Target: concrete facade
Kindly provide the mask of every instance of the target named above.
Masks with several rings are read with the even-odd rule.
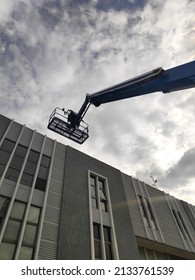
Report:
[[[64,145],[1,115],[0,116],[0,259],[54,259],[69,260],[108,259],[195,259],[195,206],[175,198],[124,173],[119,170],[68,146]]]

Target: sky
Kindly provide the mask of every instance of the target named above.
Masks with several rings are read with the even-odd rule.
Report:
[[[91,105],[84,119],[89,125],[89,137],[83,145],[77,144],[47,129],[47,125],[51,112],[57,107],[78,111],[84,100],[86,93],[93,93],[159,67],[166,69],[191,61],[195,59],[195,0],[73,0],[7,0],[1,2],[0,17],[0,113],[65,144],[73,147],[114,167],[119,169],[123,172],[149,184],[153,184],[152,178],[157,181],[156,187],[178,198],[195,205],[195,131],[194,127],[195,113],[195,88],[166,94],[156,93],[101,105],[97,108]]]

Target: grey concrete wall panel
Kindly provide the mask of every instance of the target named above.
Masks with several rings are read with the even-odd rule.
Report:
[[[147,190],[151,200],[155,213],[157,217],[164,240],[167,245],[184,249],[183,240],[182,242],[181,237],[176,224],[175,223],[171,210],[168,206],[167,201],[164,195],[164,193],[156,188],[147,185]]]
[[[52,206],[48,205],[46,209],[46,211],[44,219],[45,221],[49,221],[53,223],[56,223],[57,221],[59,222],[60,213],[60,209]]]
[[[41,237],[40,247],[39,250],[38,259],[49,260],[49,259],[56,260],[57,258],[58,239],[59,231],[59,219],[57,218],[54,222],[52,216],[49,216],[47,212],[48,208],[46,209],[46,213],[45,215],[49,221],[44,220],[42,232]]]
[[[55,179],[60,180],[58,181],[63,181],[64,175],[64,171],[58,168],[53,167],[52,172],[52,178]]]
[[[190,221],[193,227],[194,231],[195,234],[195,207],[192,205],[191,205],[184,201],[181,201],[182,204],[186,212],[186,214],[187,214]]]
[[[28,146],[29,146],[31,140],[33,135],[33,130],[26,127],[25,127],[23,132],[22,135],[21,139],[20,140],[20,144],[27,147]]]
[[[55,158],[62,159],[60,160],[65,161],[66,146],[58,142],[56,144]]]
[[[22,125],[18,123],[14,122],[13,122],[10,129],[9,130],[7,134],[6,138],[11,139],[11,140],[16,142],[18,138],[22,128]]]
[[[179,242],[178,239],[180,239],[180,236],[177,228],[172,214],[169,208],[163,192],[157,189],[147,185],[147,189],[151,199],[155,213],[157,217],[158,221],[166,243],[173,246],[177,246],[178,242],[182,245],[182,241]],[[174,241],[175,238],[175,243]]]
[[[32,204],[38,206],[38,207],[42,207],[43,206],[44,196],[44,192],[34,189],[32,200]]]
[[[92,208],[92,210],[93,222],[100,224],[101,222],[100,216],[100,212],[99,209]],[[110,225],[110,221],[109,223],[108,227]]]
[[[104,224],[105,225],[111,227],[111,222],[109,213],[103,212],[102,210],[102,217]],[[95,220],[94,221],[95,223]]]
[[[121,173],[125,191],[130,214],[132,221],[133,226],[135,235],[142,237],[147,238],[147,237],[141,214],[139,206],[137,200],[137,196],[135,192],[133,184],[135,185],[137,180],[123,173]]]
[[[66,157],[65,178],[63,194],[62,199],[61,220],[60,225],[59,242],[58,259],[72,259],[70,260],[90,259],[90,248],[89,229],[88,188],[88,180],[85,156],[67,146],[66,153]]]
[[[57,193],[61,194],[63,190],[63,186],[62,182],[57,179],[51,178],[50,183],[50,189],[51,191],[55,191]]]
[[[54,144],[54,140],[50,139],[51,138],[46,138],[46,141],[44,147],[43,154],[50,157],[52,156],[52,153]]]
[[[36,132],[35,136],[33,140],[33,142],[31,148],[32,149],[39,152],[41,151],[42,146],[44,138],[45,137],[41,134],[37,132]]]
[[[1,140],[9,125],[11,121],[11,120],[0,114],[0,140]]]
[[[0,194],[8,197],[12,197],[14,190],[15,186],[15,182],[11,181],[7,179],[3,179],[5,180],[3,181],[0,189]]]
[[[49,205],[60,208],[61,204],[61,195],[57,193],[56,193],[53,191],[49,191],[48,196],[48,201],[47,199],[48,205]]]
[[[82,153],[70,147],[67,147],[66,161],[65,180],[62,202],[62,210],[60,230],[59,241],[59,251],[58,255],[59,259],[91,259],[90,237],[89,233],[90,231],[88,189],[88,170],[95,173],[99,174],[104,177],[108,178],[108,182],[111,199],[113,215],[116,233],[116,235],[120,259],[135,259],[139,258],[138,248],[137,247],[130,217],[126,200],[125,193],[122,187],[123,184],[120,171]]]
[[[19,185],[18,190],[16,195],[16,199],[17,199],[19,200],[27,203],[28,202],[31,188],[29,187],[27,187],[23,185]]]
[[[52,242],[47,240],[42,239],[40,244],[39,255],[39,259],[46,260],[55,260],[56,258],[56,242]]]
[[[45,221],[44,221],[43,225],[42,238],[45,240],[53,241],[57,242],[58,240],[58,232],[59,228],[57,224]]]
[[[192,215],[192,212],[190,212],[190,205],[189,205],[183,201],[179,200],[177,200],[177,203],[182,216],[184,222],[187,229],[191,236],[194,243],[195,245],[195,232],[194,228],[195,224],[195,216]]]
[[[7,179],[4,179],[0,189],[0,194],[4,196],[11,197],[13,195],[15,187],[15,182],[11,181]],[[16,195],[16,199],[24,202],[27,203],[29,199],[29,196],[31,188],[23,185],[19,185],[18,190]],[[44,193],[40,191],[35,189],[33,194],[32,203],[34,205],[40,207],[42,207],[44,197]]]
[[[55,157],[53,165],[53,168],[56,168],[62,170],[64,169],[62,168],[64,165],[64,160],[60,159],[56,157]]]

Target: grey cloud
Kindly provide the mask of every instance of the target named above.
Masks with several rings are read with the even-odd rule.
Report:
[[[110,0],[98,0],[96,5],[97,9],[105,11],[107,11],[110,9],[114,9],[117,11],[126,10],[130,10],[143,9],[143,8],[147,3],[149,1],[141,0],[122,0],[118,1]]]
[[[178,162],[168,170],[166,176],[166,180],[171,182],[173,186],[175,184],[176,186],[180,185],[180,186],[184,185],[190,181],[190,180],[195,178],[195,166],[194,162],[195,158],[195,147],[193,147],[184,153],[184,154]]]
[[[182,187],[183,191],[187,192],[187,189],[185,190],[185,186],[189,185],[195,178],[195,167],[194,163],[195,155],[195,147],[193,147],[186,151],[180,159],[174,164],[169,168],[165,170],[157,164],[155,163],[151,164],[148,169],[144,170],[140,170],[137,172],[137,176],[141,178],[144,178],[144,180],[148,181],[149,175],[151,174],[156,178],[157,178],[159,186],[164,189],[167,190],[177,190],[177,189]]]

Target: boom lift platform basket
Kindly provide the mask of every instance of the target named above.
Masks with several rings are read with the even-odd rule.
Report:
[[[48,124],[48,129],[49,129],[78,143],[81,144],[89,137],[88,131],[88,124],[86,123],[82,120],[78,125],[74,126],[73,127],[68,119],[68,118],[71,112],[71,110],[65,111],[65,109],[61,109],[57,107],[56,107],[50,116]]]

